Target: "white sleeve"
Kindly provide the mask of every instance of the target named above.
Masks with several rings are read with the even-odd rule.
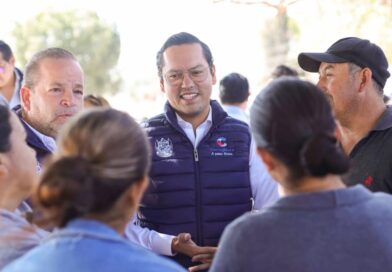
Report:
[[[278,189],[278,185],[269,174],[263,162],[256,153],[256,147],[253,138],[251,143],[250,158],[250,178],[252,193],[254,199],[254,203],[253,210],[259,210],[264,206],[271,203],[275,202],[279,197]]]
[[[153,230],[148,229],[135,224],[136,220],[136,215],[134,215],[132,219],[126,227],[124,235],[127,239],[148,249],[158,254],[162,255],[173,256],[173,254],[171,249],[172,239],[176,237],[174,236],[160,233]]]

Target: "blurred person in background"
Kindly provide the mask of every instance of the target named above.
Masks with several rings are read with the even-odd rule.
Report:
[[[272,78],[275,79],[279,78],[283,76],[289,76],[298,77],[299,75],[297,71],[293,68],[290,67],[286,65],[278,65],[273,71],[271,75]]]
[[[108,101],[102,96],[98,96],[90,94],[83,97],[85,98],[83,99],[84,103],[84,108],[99,107],[110,107],[110,105]]]
[[[15,58],[11,49],[9,45],[0,39],[0,104],[5,104],[12,108],[20,104],[20,90],[22,83],[23,77],[23,73],[19,69],[15,67]]]
[[[219,86],[219,96],[222,107],[228,114],[230,116],[237,119],[249,124],[249,117],[246,111],[248,104],[248,99],[250,94],[249,85],[248,79],[242,75],[238,73],[232,73],[227,75],[220,81]]]

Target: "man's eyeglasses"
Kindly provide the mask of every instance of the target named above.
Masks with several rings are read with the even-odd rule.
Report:
[[[168,73],[164,75],[164,77],[167,83],[172,86],[176,86],[181,85],[184,79],[184,76],[186,72],[194,83],[199,83],[203,81],[207,78],[208,72],[208,68],[204,67],[199,67],[197,68],[191,69],[187,72],[182,71],[178,71],[168,72]]]

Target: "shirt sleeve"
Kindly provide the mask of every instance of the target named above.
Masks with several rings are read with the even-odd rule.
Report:
[[[172,239],[176,237],[174,236],[160,233],[153,230],[148,229],[135,224],[136,222],[136,215],[134,215],[132,219],[128,224],[125,230],[124,236],[129,240],[146,248],[156,253],[161,255],[172,256],[174,255],[171,249]]]
[[[253,138],[251,142],[250,153],[250,161],[249,159],[250,167],[250,179],[253,197],[254,201],[253,210],[258,210],[268,204],[275,202],[279,197],[278,189],[278,185],[269,174],[264,164],[260,158],[256,153],[256,147]]]

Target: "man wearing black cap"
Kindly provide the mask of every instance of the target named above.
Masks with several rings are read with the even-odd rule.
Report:
[[[388,63],[384,53],[380,47],[367,40],[354,37],[339,39],[323,53],[301,53],[298,57],[299,66],[307,71],[320,73],[318,85],[324,92],[330,101],[336,117],[340,125],[340,141],[345,152],[350,156],[352,167],[345,179],[347,185],[363,184],[372,191],[383,191],[392,194],[392,108],[386,106],[383,100],[383,89],[387,80],[390,75],[388,71]]]

